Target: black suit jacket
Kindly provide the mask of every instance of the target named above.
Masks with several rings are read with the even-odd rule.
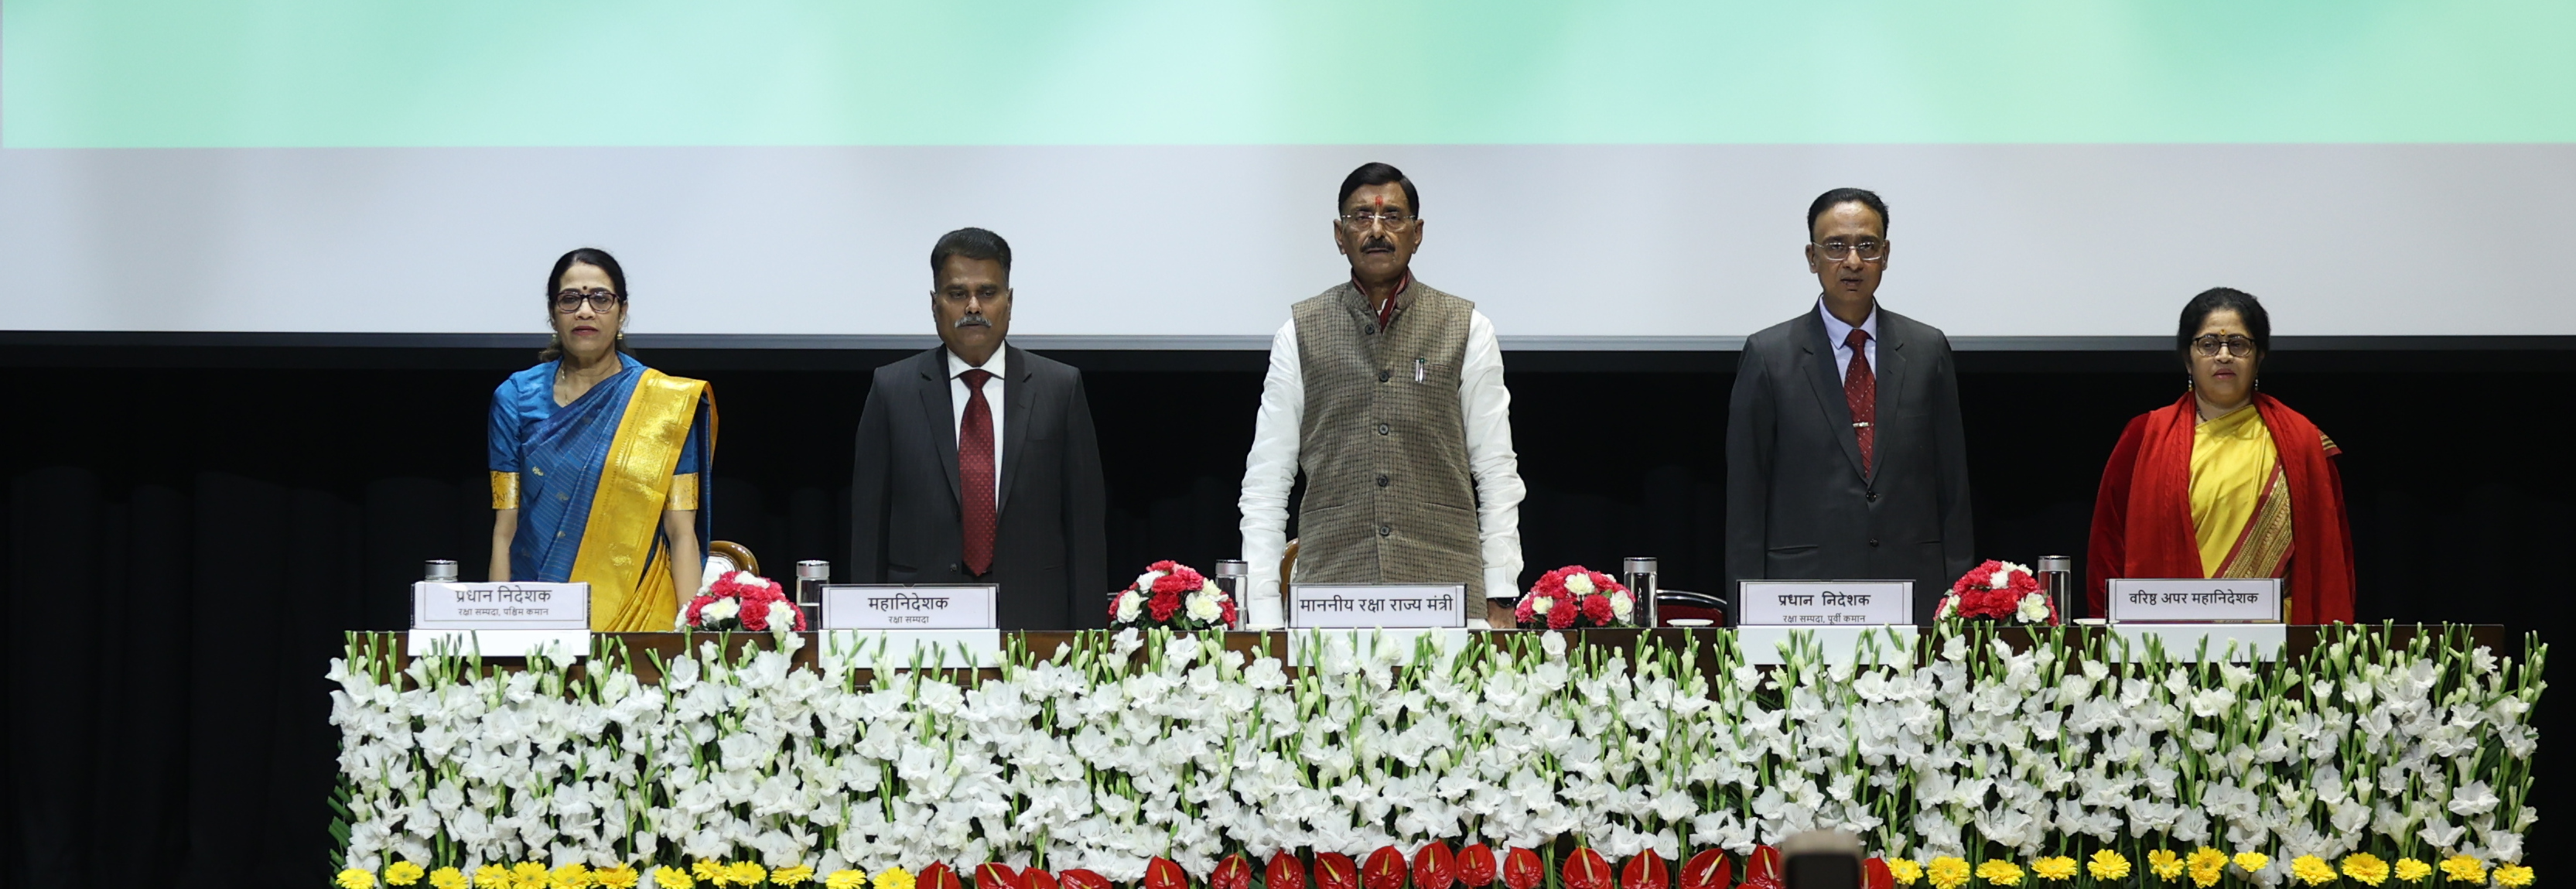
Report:
[[[997,482],[998,529],[993,567],[982,577],[970,577],[963,568],[961,501],[954,412],[944,346],[876,369],[857,432],[852,493],[852,583],[997,583],[999,626],[1004,629],[1056,630],[1106,626],[1105,488],[1093,421],[1079,370],[1006,344],[1008,377],[1003,387],[1002,464]]]
[[[1748,337],[1732,391],[1727,440],[1728,477],[1726,568],[1729,588],[1744,579],[1914,579],[1917,623],[1929,623],[1940,596],[1975,563],[1964,438],[1952,353],[1940,330],[1881,308],[1878,313],[1877,389],[1873,472],[1865,472],[1843,387],[1823,321],[1814,310]]]

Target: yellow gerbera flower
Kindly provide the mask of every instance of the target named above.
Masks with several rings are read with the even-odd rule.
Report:
[[[2001,859],[1989,859],[1977,865],[1975,875],[1991,884],[2003,886],[2017,886],[2022,882],[2024,873],[2020,866],[2009,861]]]
[[[401,860],[385,868],[384,877],[385,883],[392,886],[406,886],[416,884],[426,874],[422,866],[407,860]]]
[[[510,875],[513,884],[520,889],[546,889],[551,880],[551,873],[544,864],[532,861],[525,861],[513,866]]]
[[[2237,867],[2249,874],[2261,870],[2270,863],[2269,857],[2263,853],[2247,851],[2240,851],[2233,856],[2232,861]]]
[[[728,885],[730,873],[722,861],[703,859],[693,862],[690,870],[693,877],[719,887]]]
[[[2180,855],[2168,849],[2156,849],[2147,853],[2147,861],[2150,868],[2159,878],[2169,881],[2180,878],[2185,870],[2185,863]]]
[[[728,874],[733,884],[741,886],[755,886],[768,879],[768,871],[760,864],[750,861],[736,862],[728,868]]]
[[[2302,855],[2291,861],[2291,875],[2312,887],[2335,881],[2338,875],[2334,867],[2318,856],[2312,855]]]
[[[2038,858],[2032,862],[2031,872],[2041,879],[2060,882],[2073,879],[2079,871],[2078,864],[2074,858],[2064,856]]]
[[[509,889],[513,884],[509,870],[504,866],[497,863],[480,865],[472,874],[472,885],[486,889]]]
[[[2127,877],[2132,871],[2131,863],[2120,853],[2107,849],[2095,852],[2086,864],[2086,870],[2091,877],[2097,880],[2113,880]]]
[[[2484,883],[2487,879],[2486,867],[2475,858],[2462,854],[2456,854],[2440,862],[2440,868],[2448,880],[2455,882],[2474,883]]]
[[[2347,877],[2368,886],[2375,887],[2381,885],[2390,875],[2389,864],[2371,853],[2360,852],[2345,856],[2340,863],[2342,872]]]
[[[593,870],[592,876],[596,884],[607,889],[632,889],[638,884],[640,874],[633,868],[623,863]]]
[[[872,889],[914,889],[915,883],[914,875],[900,867],[890,867],[874,876]]]
[[[345,889],[372,889],[376,882],[375,874],[371,871],[357,868],[348,868],[338,872],[334,879],[334,884]]]
[[[770,873],[769,877],[772,882],[781,886],[795,886],[811,881],[813,874],[812,868],[801,865],[776,869]]]
[[[2494,877],[2497,884],[2512,889],[2520,889],[2531,884],[2535,878],[2534,869],[2517,863],[2495,867]]]
[[[2393,873],[2397,879],[2407,882],[2420,882],[2432,874],[2432,867],[2425,862],[2409,857],[2403,857],[2395,864]]]
[[[833,872],[827,876],[824,882],[826,889],[866,889],[868,878],[864,872],[856,870],[842,869]]]
[[[1937,857],[1928,865],[1927,875],[1931,885],[1937,889],[1959,889],[1967,883],[1971,874],[1970,867],[1964,859],[1950,856]]]
[[[554,869],[550,875],[551,884],[549,889],[587,889],[596,883],[595,875],[585,864],[573,862]]]
[[[2185,862],[2191,881],[2196,885],[2204,888],[2214,886],[2221,878],[2228,860],[2226,855],[2213,848],[2204,846],[2196,849],[2187,857]]]
[[[469,882],[463,872],[455,866],[444,866],[432,871],[427,878],[434,889],[467,889]]]
[[[1894,883],[1901,886],[1911,886],[1921,879],[1924,873],[1922,865],[1912,859],[1897,858],[1885,860]]]
[[[692,889],[696,882],[685,869],[672,866],[656,866],[652,872],[652,878],[658,889]]]

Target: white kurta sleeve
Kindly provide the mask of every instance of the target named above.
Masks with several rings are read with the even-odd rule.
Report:
[[[1481,555],[1485,573],[1485,591],[1488,599],[1520,596],[1516,581],[1524,566],[1517,517],[1527,491],[1518,473],[1510,420],[1510,396],[1504,380],[1504,369],[1494,325],[1481,311],[1472,312],[1461,375],[1461,397],[1470,468],[1477,492]]]
[[[1272,628],[1285,625],[1279,563],[1284,554],[1288,501],[1299,466],[1304,390],[1294,320],[1290,320],[1275,335],[1239,501],[1242,552],[1250,576],[1242,605],[1246,628]]]

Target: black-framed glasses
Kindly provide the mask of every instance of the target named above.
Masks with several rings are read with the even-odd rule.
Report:
[[[2194,339],[2191,343],[2196,354],[2203,357],[2215,357],[2223,349],[2238,357],[2253,357],[2255,344],[2249,337],[2239,335],[2221,336],[2213,334]]]
[[[1887,243],[1876,239],[1864,239],[1857,242],[1846,242],[1838,240],[1829,240],[1821,243],[1813,244],[1825,258],[1839,262],[1856,254],[1864,262],[1879,261],[1887,256]]]
[[[595,290],[566,290],[558,292],[553,299],[554,309],[561,314],[576,314],[587,301],[596,311],[607,312],[624,303],[624,297],[612,291],[599,289]]]
[[[1374,224],[1380,224],[1388,230],[1399,231],[1418,221],[1418,217],[1412,217],[1399,212],[1381,214],[1377,213],[1362,212],[1341,215],[1336,219],[1354,230],[1363,230]]]

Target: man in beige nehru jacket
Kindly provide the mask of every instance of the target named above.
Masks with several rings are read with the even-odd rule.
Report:
[[[1525,493],[1512,444],[1507,390],[1493,324],[1471,303],[1413,280],[1408,264],[1424,237],[1417,188],[1393,166],[1371,162],[1350,173],[1341,186],[1333,238],[1350,263],[1351,279],[1292,306],[1290,320],[1275,336],[1240,501],[1243,552],[1252,575],[1247,593],[1247,626],[1268,627],[1285,623],[1279,562],[1284,552],[1288,496],[1301,469],[1308,483],[1299,511],[1300,554],[1292,570],[1295,582],[1465,584],[1470,626],[1510,626],[1509,607],[1487,608],[1487,598],[1515,597],[1522,561],[1516,516]]]

